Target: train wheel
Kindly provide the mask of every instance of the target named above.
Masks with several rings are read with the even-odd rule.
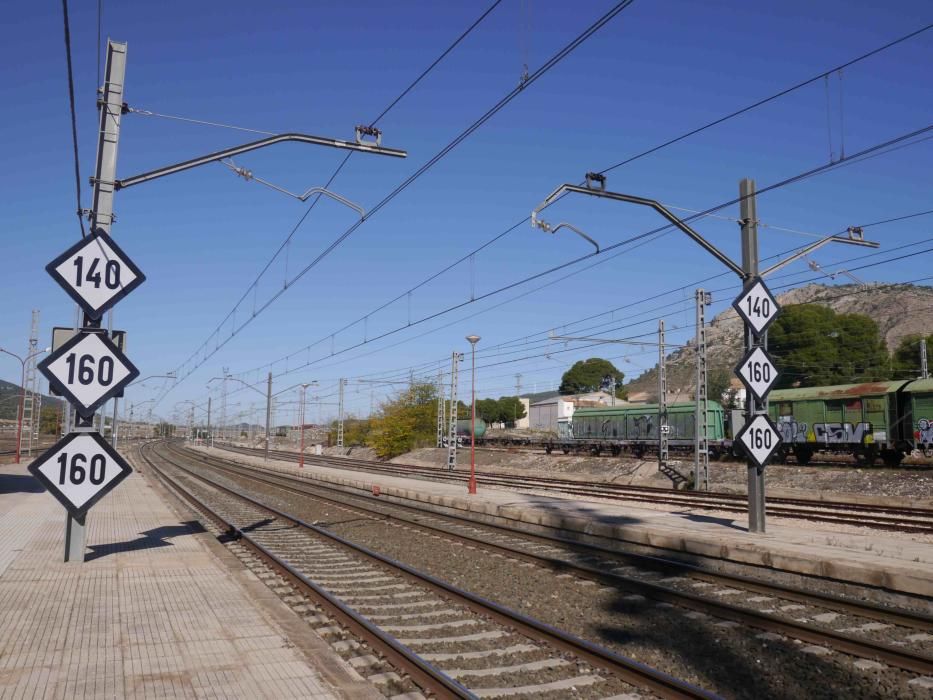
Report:
[[[889,468],[894,468],[899,467],[904,457],[904,453],[897,450],[883,450],[881,455],[884,465]]]
[[[616,457],[620,456],[622,451],[620,446],[616,445],[614,445],[611,449],[611,454],[615,457]]]
[[[553,447],[549,445],[547,445],[546,447],[545,445],[545,450],[546,454],[550,455],[552,453]]]
[[[795,448],[795,457],[798,464],[804,466],[808,465],[812,459],[813,453],[812,449],[806,448]]]

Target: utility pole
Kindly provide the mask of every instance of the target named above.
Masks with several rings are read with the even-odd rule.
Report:
[[[708,374],[705,317],[705,307],[711,304],[711,294],[701,289],[696,289],[696,379],[695,402],[695,451],[694,490],[709,490],[708,400]]]
[[[39,417],[41,410],[41,395],[38,390],[39,385],[36,359],[39,354],[38,347],[39,319],[39,310],[32,310],[31,329],[25,366],[20,434],[19,435],[19,451],[32,455],[33,447],[38,442]],[[25,451],[23,445],[24,437],[26,445]]]
[[[266,439],[264,457],[267,462],[269,458],[271,437],[270,432],[272,409],[272,372],[269,370],[267,378],[267,395],[266,418],[265,435]]]
[[[658,327],[658,348],[659,354],[658,375],[658,468],[662,473],[666,473],[669,456],[669,434],[667,403],[666,359],[665,354],[665,327],[664,320],[660,319]]]
[[[457,392],[459,364],[463,359],[463,354],[455,351],[452,354],[451,377],[450,404],[450,415],[448,435],[448,454],[447,465],[448,471],[453,471],[457,465]]]
[[[517,415],[518,405],[520,404],[521,388],[521,380],[523,375],[520,372],[515,375],[516,379],[516,399],[519,399],[516,403],[516,414],[513,418],[513,429],[518,420]]]
[[[443,372],[439,368],[437,379],[437,399],[438,403],[437,418],[437,439],[436,448],[443,448],[443,438],[445,430],[446,415],[445,406],[446,401],[443,383]]]
[[[207,416],[207,428],[208,436],[210,440],[210,447],[213,448],[213,434],[211,430],[211,420],[212,398],[211,396],[208,397]]]
[[[759,257],[757,231],[757,213],[754,181],[748,178],[740,180],[740,215],[742,254],[742,270],[745,280],[759,277]],[[766,528],[764,469],[757,466],[750,456],[747,462],[747,483],[749,506],[749,532],[764,533]],[[759,403],[751,391],[746,391],[745,421],[747,426],[759,414],[767,414],[767,399]],[[762,333],[758,339],[747,324],[744,330],[744,348],[746,356],[757,345],[767,350],[767,332]]]
[[[920,341],[921,379],[928,379],[929,377],[927,358],[927,342],[925,337],[922,337]]]
[[[347,381],[344,377],[339,379],[338,410],[337,441],[337,447],[342,448],[344,447],[344,388]]]

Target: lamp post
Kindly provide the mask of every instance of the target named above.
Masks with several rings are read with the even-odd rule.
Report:
[[[468,492],[471,496],[476,494],[475,461],[475,417],[476,412],[475,399],[475,348],[476,344],[481,338],[476,335],[470,335],[465,338],[471,343],[472,368],[471,371],[471,462],[470,477],[468,487]]]
[[[11,356],[18,360],[21,364],[22,369],[21,376],[21,390],[17,423],[15,463],[19,465],[21,458],[21,450],[22,428],[24,413],[26,389],[25,384],[26,365],[29,360],[36,356],[49,351],[50,347],[30,354],[23,358],[16,354],[2,348],[0,348],[0,352]]]

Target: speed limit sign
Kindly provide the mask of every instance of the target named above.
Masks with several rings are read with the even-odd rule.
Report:
[[[81,307],[88,317],[96,319],[145,281],[143,273],[111,238],[99,229],[71,247],[46,266],[49,273]]]
[[[28,469],[67,510],[72,517],[79,517],[132,472],[130,465],[96,432],[70,433],[32,463]]]
[[[139,371],[109,338],[104,333],[80,332],[38,364],[38,368],[56,390],[73,404],[80,415],[86,418],[91,417],[99,407],[119,393],[139,375]]]

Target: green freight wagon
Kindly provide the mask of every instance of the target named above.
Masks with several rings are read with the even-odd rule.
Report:
[[[909,382],[900,380],[816,387],[784,389],[772,391],[769,396],[769,412],[782,436],[781,457],[793,454],[799,464],[808,464],[816,451],[828,451],[852,454],[860,462],[872,465],[879,455],[887,466],[897,466],[904,457],[902,406],[905,400],[903,391]]]
[[[905,427],[902,437],[909,448],[922,450],[927,456],[933,456],[933,379],[919,379],[912,382],[906,387],[902,403],[903,423]]]
[[[625,406],[598,408],[580,408],[575,411],[571,419],[572,442],[578,445],[584,444],[597,453],[602,448],[606,448],[617,454],[623,449],[629,449],[639,455],[657,447],[658,437],[658,404],[630,404]],[[695,434],[694,402],[670,404],[667,409],[669,428],[669,448],[678,451],[693,450]],[[729,446],[725,437],[723,407],[717,402],[709,400],[707,433],[711,456],[717,457],[726,452]]]

